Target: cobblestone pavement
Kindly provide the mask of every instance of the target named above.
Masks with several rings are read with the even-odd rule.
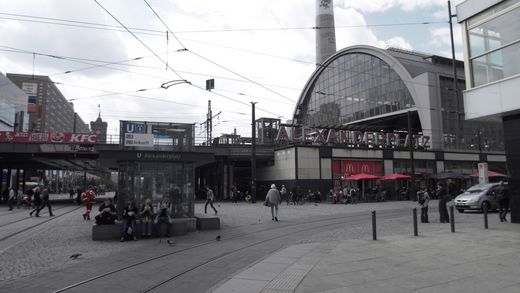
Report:
[[[40,218],[33,218],[26,220],[27,211],[14,210],[14,212],[0,211],[0,230],[14,224],[8,224],[17,219],[29,227],[41,221],[50,220],[30,233],[20,233],[20,239],[15,244],[5,245],[9,239],[0,241],[0,287],[2,281],[13,280],[33,274],[60,268],[65,268],[80,261],[88,262],[107,255],[111,255],[135,249],[143,249],[150,245],[150,240],[120,243],[116,241],[91,241],[91,233],[92,221],[84,221],[81,215],[83,209],[72,210],[78,206],[55,206],[57,217],[51,219],[45,214]],[[334,205],[326,203],[320,204],[308,203],[302,206],[284,205],[280,206],[279,217],[280,221],[296,221],[308,218],[337,214],[366,213],[367,217],[366,224],[350,226],[345,222],[345,229],[326,229],[321,233],[311,235],[301,242],[319,242],[366,237],[371,237],[370,211],[410,208],[410,217],[387,221],[378,223],[378,232],[380,236],[412,233],[412,214],[411,209],[417,205],[412,202],[385,202],[383,203],[363,203],[355,205]],[[240,203],[236,204],[225,202],[215,205],[222,224],[222,234],[228,229],[247,227],[253,225],[271,222],[270,209],[263,206],[261,201],[255,204]],[[482,214],[476,213],[456,214],[457,229],[463,229],[467,227],[483,227]],[[420,233],[439,230],[450,230],[449,224],[434,223],[438,220],[438,214],[435,208],[437,202],[433,201],[430,213],[431,224],[420,225]],[[200,236],[207,232],[193,232],[187,237],[179,241],[200,241]],[[499,225],[497,214],[490,214],[490,226]],[[195,207],[195,213],[204,213],[204,203],[197,203]],[[83,254],[79,259],[73,260],[68,257],[77,253]]]

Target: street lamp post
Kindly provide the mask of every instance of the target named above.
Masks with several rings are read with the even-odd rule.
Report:
[[[411,184],[409,193],[411,198],[415,199],[415,181],[414,150],[414,139],[412,130],[411,111],[408,111],[408,126],[409,146],[409,150],[411,169]]]

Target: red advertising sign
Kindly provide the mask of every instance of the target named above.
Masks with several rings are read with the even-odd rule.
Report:
[[[361,160],[333,160],[333,174],[335,178],[342,176],[345,177],[357,174],[364,173],[370,174],[378,176],[382,175],[383,171],[383,166],[381,161]],[[341,173],[337,172],[341,170]]]
[[[32,143],[47,143],[70,144],[97,144],[99,140],[98,135],[94,134],[82,134],[59,132],[0,132],[0,142],[9,142]]]

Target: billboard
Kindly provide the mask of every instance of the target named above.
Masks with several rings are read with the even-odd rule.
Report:
[[[120,121],[121,143],[126,147],[145,147],[150,148],[159,145],[171,146],[171,150],[187,150],[191,148],[194,142],[194,124],[158,122],[142,121]]]
[[[151,134],[145,133],[125,133],[124,138],[124,145],[127,146],[139,146],[152,147],[154,144],[154,135],[150,133]]]
[[[48,143],[71,144],[96,144],[100,141],[98,135],[94,134],[82,134],[59,132],[10,132],[2,131],[0,134],[0,142],[27,143]]]

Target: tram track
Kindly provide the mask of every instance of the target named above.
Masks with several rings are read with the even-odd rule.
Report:
[[[26,217],[20,218],[16,220],[6,223],[0,224],[0,228],[16,223],[27,220],[32,219],[32,217],[30,216],[28,217]],[[53,209],[54,212],[57,211],[61,210],[65,208],[66,208],[66,206],[62,206],[64,207],[61,207]],[[29,210],[23,212],[19,212],[16,214],[11,216],[19,216],[17,215],[21,213],[26,214]]]
[[[22,233],[40,226],[51,221],[58,219],[77,210],[81,208],[81,206],[80,206],[62,214],[51,217],[40,222],[36,224],[25,228],[15,232],[7,235],[1,238],[0,237],[0,242]]]
[[[362,224],[370,220],[370,215],[366,212],[361,213],[349,214],[328,218],[268,227],[267,228],[245,233],[229,234],[220,242],[236,240],[241,238],[246,240],[248,236],[257,236],[264,232],[270,232],[277,231],[276,235],[248,243],[241,244],[241,246],[208,258],[198,263],[191,265],[188,267],[140,290],[139,292],[153,292],[178,279],[188,274],[206,266],[234,255],[247,249],[267,243],[294,236],[307,232],[313,232],[314,230],[323,231],[323,228],[328,227],[333,230],[348,224]],[[119,273],[130,273],[134,270],[144,270],[141,267],[152,264],[153,262],[163,260],[171,256],[173,256],[202,247],[214,245],[219,242],[213,240],[203,242],[167,253],[162,254],[123,266],[78,282],[54,291],[55,293],[71,291],[72,289],[79,288],[87,285],[91,286],[98,281],[102,282],[105,278],[110,277]],[[402,208],[400,209],[381,211],[381,215],[386,219],[401,218],[407,209]],[[296,230],[292,229],[302,226]],[[290,231],[284,233],[285,229]],[[348,219],[348,223],[344,221]]]

